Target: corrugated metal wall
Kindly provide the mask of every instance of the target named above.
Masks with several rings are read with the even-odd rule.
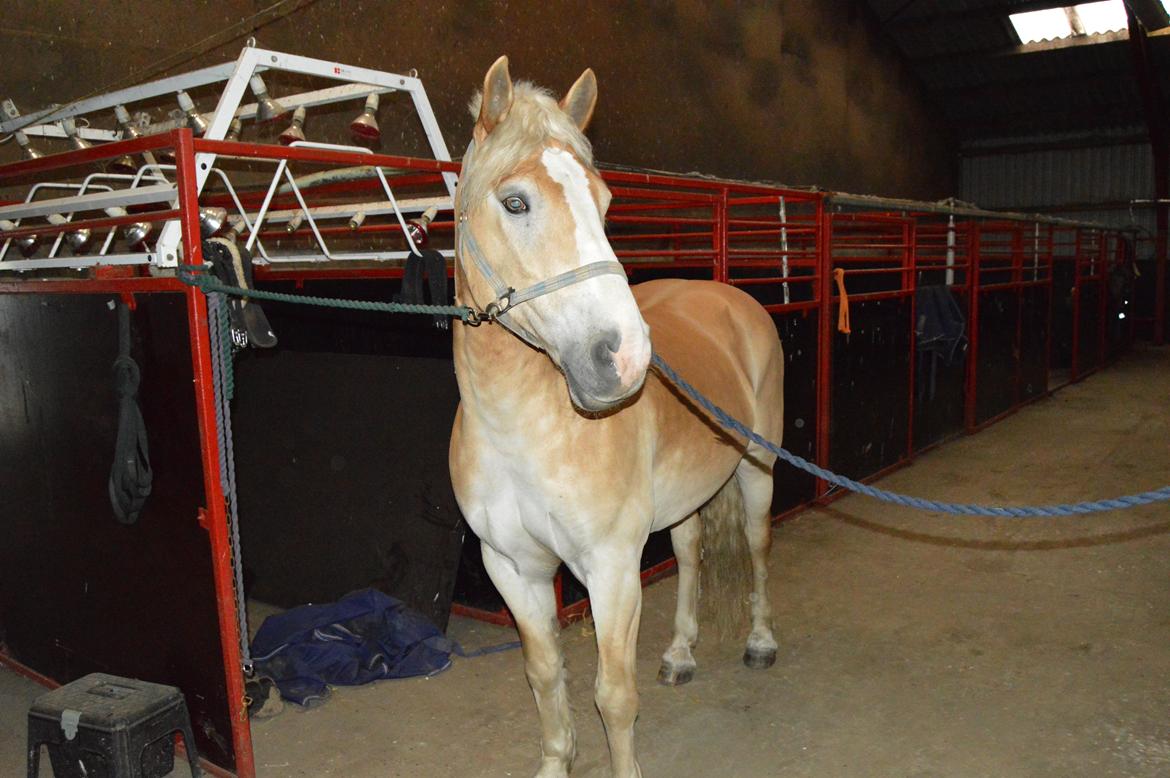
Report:
[[[1125,227],[1136,225],[1147,235],[1152,235],[1154,228],[1153,208],[1139,206],[1131,208],[1117,205],[1135,199],[1150,199],[1154,197],[1153,160],[1149,144],[1130,142],[1103,146],[981,154],[962,157],[960,172],[960,198],[986,208],[1048,213],[1052,215]],[[1087,206],[1072,211],[1061,208],[1068,205]],[[1091,208],[1091,204],[1101,204],[1101,208]]]

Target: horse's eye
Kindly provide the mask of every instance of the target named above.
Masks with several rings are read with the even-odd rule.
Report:
[[[512,214],[520,214],[528,211],[528,203],[521,197],[513,195],[503,199],[502,204],[507,211]]]

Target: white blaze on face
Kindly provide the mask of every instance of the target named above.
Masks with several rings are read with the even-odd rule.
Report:
[[[577,247],[579,264],[583,266],[593,262],[617,259],[605,235],[598,208],[591,195],[589,180],[584,167],[571,153],[557,148],[546,148],[541,155],[541,160],[550,178],[561,186],[574,224],[574,241]],[[589,283],[603,288],[611,284],[620,284],[620,290],[609,286],[617,293],[607,293],[600,306],[616,314],[615,323],[621,336],[621,346],[614,356],[614,364],[624,387],[633,386],[644,375],[650,356],[650,344],[647,327],[638,310],[628,286],[625,281],[613,276],[600,276]]]
[[[541,160],[551,179],[561,185],[574,222],[574,239],[578,248],[580,265],[584,265],[594,261],[615,259],[612,250],[605,236],[597,208],[590,194],[589,180],[583,167],[570,153],[556,148],[546,148],[541,155]]]

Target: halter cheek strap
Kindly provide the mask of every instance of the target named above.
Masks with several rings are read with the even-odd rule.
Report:
[[[535,347],[542,348],[535,336],[514,322],[502,319],[515,306],[574,284],[602,275],[613,274],[627,276],[621,263],[613,260],[595,261],[561,273],[518,291],[506,284],[487,262],[466,221],[466,212],[460,215],[456,225],[458,253],[460,257],[470,257],[481,274],[493,289],[496,298],[481,311],[473,311],[472,317],[466,322],[475,326],[485,321],[498,321],[519,337]],[[473,155],[475,143],[473,139],[464,157],[465,169]]]

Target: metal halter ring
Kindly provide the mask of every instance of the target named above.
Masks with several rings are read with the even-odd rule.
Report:
[[[508,311],[512,307],[511,297],[515,290],[510,286],[503,295],[489,304],[481,311],[472,310],[465,322],[471,326],[478,326],[484,322],[494,322],[500,316]]]

